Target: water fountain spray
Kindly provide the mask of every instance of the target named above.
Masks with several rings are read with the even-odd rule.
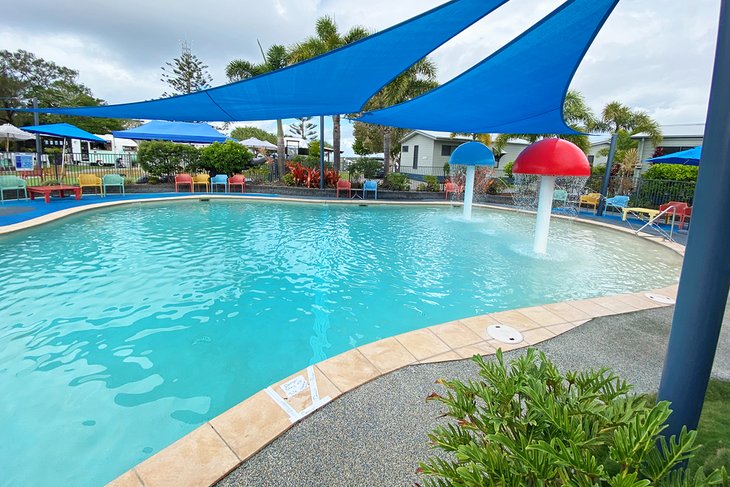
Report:
[[[474,188],[475,170],[477,166],[495,166],[495,159],[492,150],[484,144],[474,141],[463,144],[457,147],[450,156],[449,165],[462,165],[466,166],[466,178],[464,192],[464,219],[471,219]]]

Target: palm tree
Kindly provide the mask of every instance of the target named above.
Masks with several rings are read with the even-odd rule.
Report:
[[[652,141],[655,145],[661,142],[662,138],[661,130],[658,123],[642,111],[636,111],[618,101],[613,101],[606,104],[602,112],[602,119],[597,123],[597,129],[612,133],[617,133],[624,131],[632,135],[639,133],[646,133],[650,135]]]
[[[356,26],[352,28],[344,34],[340,33],[334,19],[329,16],[324,16],[317,19],[315,26],[316,35],[294,45],[289,48],[289,59],[293,64],[325,53],[368,36],[369,32],[364,27]],[[333,163],[336,170],[340,170],[341,122],[340,114],[332,116],[333,122],[333,142],[334,158]]]
[[[579,132],[587,133],[595,129],[599,123],[596,119],[589,106],[586,104],[584,96],[579,92],[575,90],[569,90],[564,101],[563,111],[563,115],[567,125]],[[544,134],[501,134],[497,136],[494,146],[494,150],[500,152],[509,140],[518,138],[526,140],[532,143],[543,138],[555,137],[564,139],[574,143],[585,152],[590,147],[590,143],[586,135]]]
[[[405,102],[437,87],[436,74],[436,66],[429,58],[423,58],[401,74],[377,93],[366,105],[365,110],[373,110]],[[382,127],[383,133],[384,165],[384,174],[388,174],[390,167],[392,127]]]
[[[272,45],[265,53],[259,44],[264,59],[262,63],[256,64],[246,60],[237,59],[230,62],[226,68],[226,75],[231,82],[239,81],[270,72],[284,67],[289,64],[289,60],[286,49],[283,45]],[[284,174],[285,167],[284,167],[286,156],[285,151],[283,121],[277,118],[277,169],[279,177]]]

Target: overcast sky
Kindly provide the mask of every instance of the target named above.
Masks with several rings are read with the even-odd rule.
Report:
[[[113,104],[159,97],[167,88],[160,80],[161,66],[179,55],[181,41],[190,44],[194,53],[208,66],[215,85],[225,84],[225,64],[236,58],[260,61],[257,39],[266,48],[273,44],[291,44],[312,35],[315,21],[321,15],[333,15],[342,31],[358,24],[372,30],[381,30],[440,4],[444,0],[209,0],[205,2],[182,0],[127,0],[123,2],[36,0],[18,8],[4,9],[0,21],[0,47],[8,50],[25,49],[42,58],[79,70],[79,81],[91,88],[95,95]],[[617,100],[648,113],[663,124],[703,122],[706,114],[720,0],[622,0],[599,34],[574,77],[571,87],[582,92],[597,113],[607,101]],[[559,0],[512,0],[432,53],[442,84],[477,63],[563,3]],[[352,131],[349,126],[343,127],[343,148],[351,155]],[[275,132],[275,122],[259,122],[250,124]]]

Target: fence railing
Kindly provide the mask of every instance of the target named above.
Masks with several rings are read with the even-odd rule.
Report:
[[[444,167],[442,166],[423,166],[419,165],[416,169],[409,165],[400,164],[402,166],[395,171],[407,175],[411,179],[415,181],[423,181],[425,176],[435,176],[440,183],[443,183],[445,178]]]
[[[685,202],[691,205],[694,197],[695,187],[695,182],[687,181],[657,180],[638,178],[627,178],[616,176],[609,179],[608,197],[619,195],[626,195],[630,197],[630,205],[649,208],[657,208],[661,205],[671,201]],[[594,176],[588,179],[585,190],[592,192],[600,192],[603,178]]]
[[[67,183],[75,183],[79,174],[92,174],[101,177],[107,174],[122,174],[131,184],[148,175],[139,165],[136,158],[136,154],[122,153],[117,154],[111,153],[67,153],[62,160],[61,154],[44,154],[44,160],[40,167],[36,165],[32,170],[17,170],[13,162],[12,154],[0,153],[0,174],[7,175],[14,175],[24,178],[31,185],[37,185],[44,181],[52,180]]]

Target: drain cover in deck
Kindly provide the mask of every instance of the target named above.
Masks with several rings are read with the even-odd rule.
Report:
[[[523,337],[521,333],[512,327],[501,325],[492,325],[487,328],[488,335],[502,343],[513,344],[519,343],[523,341]]]
[[[669,304],[667,305],[675,304],[675,299],[672,298],[667,296],[656,294],[650,293],[646,293],[645,296],[651,300],[662,304]]]

